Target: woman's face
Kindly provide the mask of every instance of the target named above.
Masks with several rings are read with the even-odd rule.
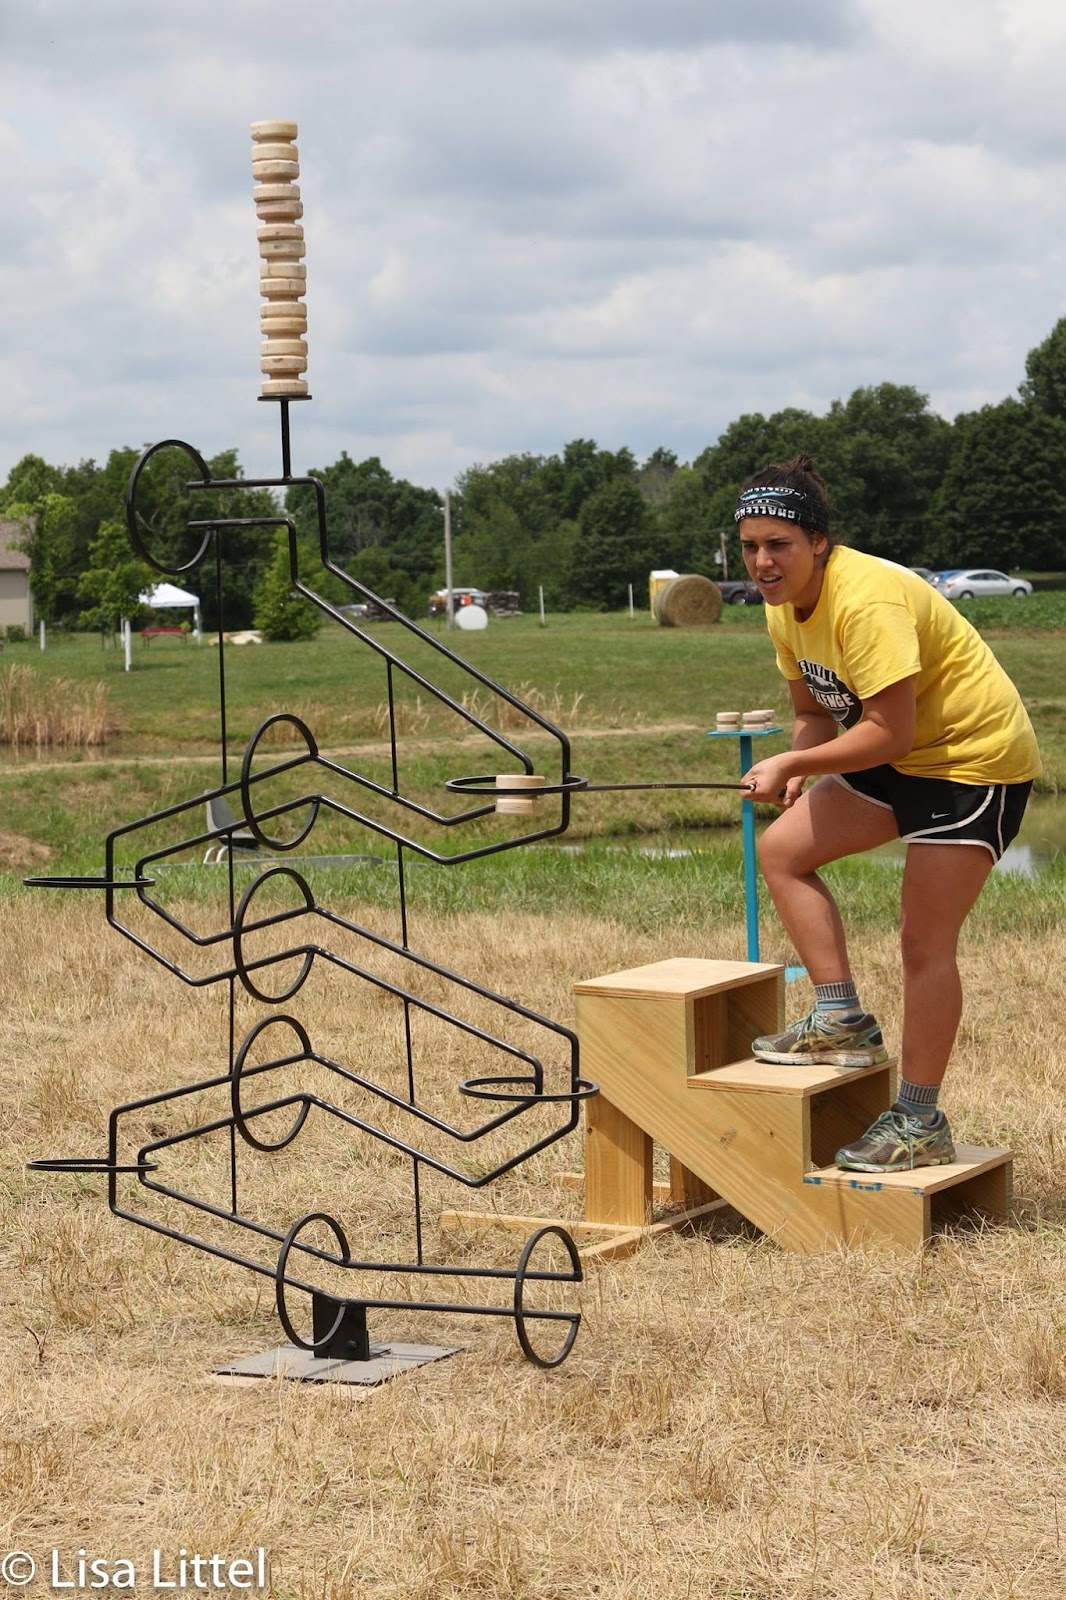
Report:
[[[822,587],[827,540],[823,534],[808,534],[800,526],[771,517],[752,516],[742,519],[739,528],[741,550],[749,576],[757,585],[766,603],[774,606],[790,602],[801,614],[809,614],[817,603]]]

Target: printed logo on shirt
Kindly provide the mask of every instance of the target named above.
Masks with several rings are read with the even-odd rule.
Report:
[[[862,703],[831,669],[817,662],[802,659],[797,663],[807,685],[817,702],[828,711],[839,724],[846,729],[855,725],[862,717]]]

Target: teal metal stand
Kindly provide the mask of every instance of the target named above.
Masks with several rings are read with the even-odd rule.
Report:
[[[742,800],[742,829],[747,946],[747,959],[752,962],[760,961],[755,816],[754,802]],[[707,738],[739,739],[740,775],[742,779],[754,763],[752,742],[754,738],[779,735],[784,731],[779,725],[767,728],[709,731]]]
[[[758,892],[755,803],[745,799],[742,803],[742,831],[747,947],[747,959],[752,962],[760,961]],[[765,728],[709,731],[707,738],[739,739],[740,775],[742,779],[754,763],[752,739],[778,735],[784,731],[779,725]],[[806,974],[803,966],[788,966],[786,970],[786,981],[791,982]]]

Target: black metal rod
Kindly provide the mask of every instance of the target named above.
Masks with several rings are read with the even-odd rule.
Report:
[[[754,788],[754,784],[745,782],[691,781],[664,781],[614,784],[603,784],[589,783],[583,786],[581,793],[618,791],[704,789],[736,791],[747,791]],[[543,792],[540,788],[517,791],[527,798]]]

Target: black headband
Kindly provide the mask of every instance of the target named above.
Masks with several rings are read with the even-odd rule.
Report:
[[[749,516],[772,517],[795,522],[808,529],[829,536],[829,511],[824,503],[812,496],[790,487],[765,485],[752,487],[741,493],[734,514],[735,523]]]

